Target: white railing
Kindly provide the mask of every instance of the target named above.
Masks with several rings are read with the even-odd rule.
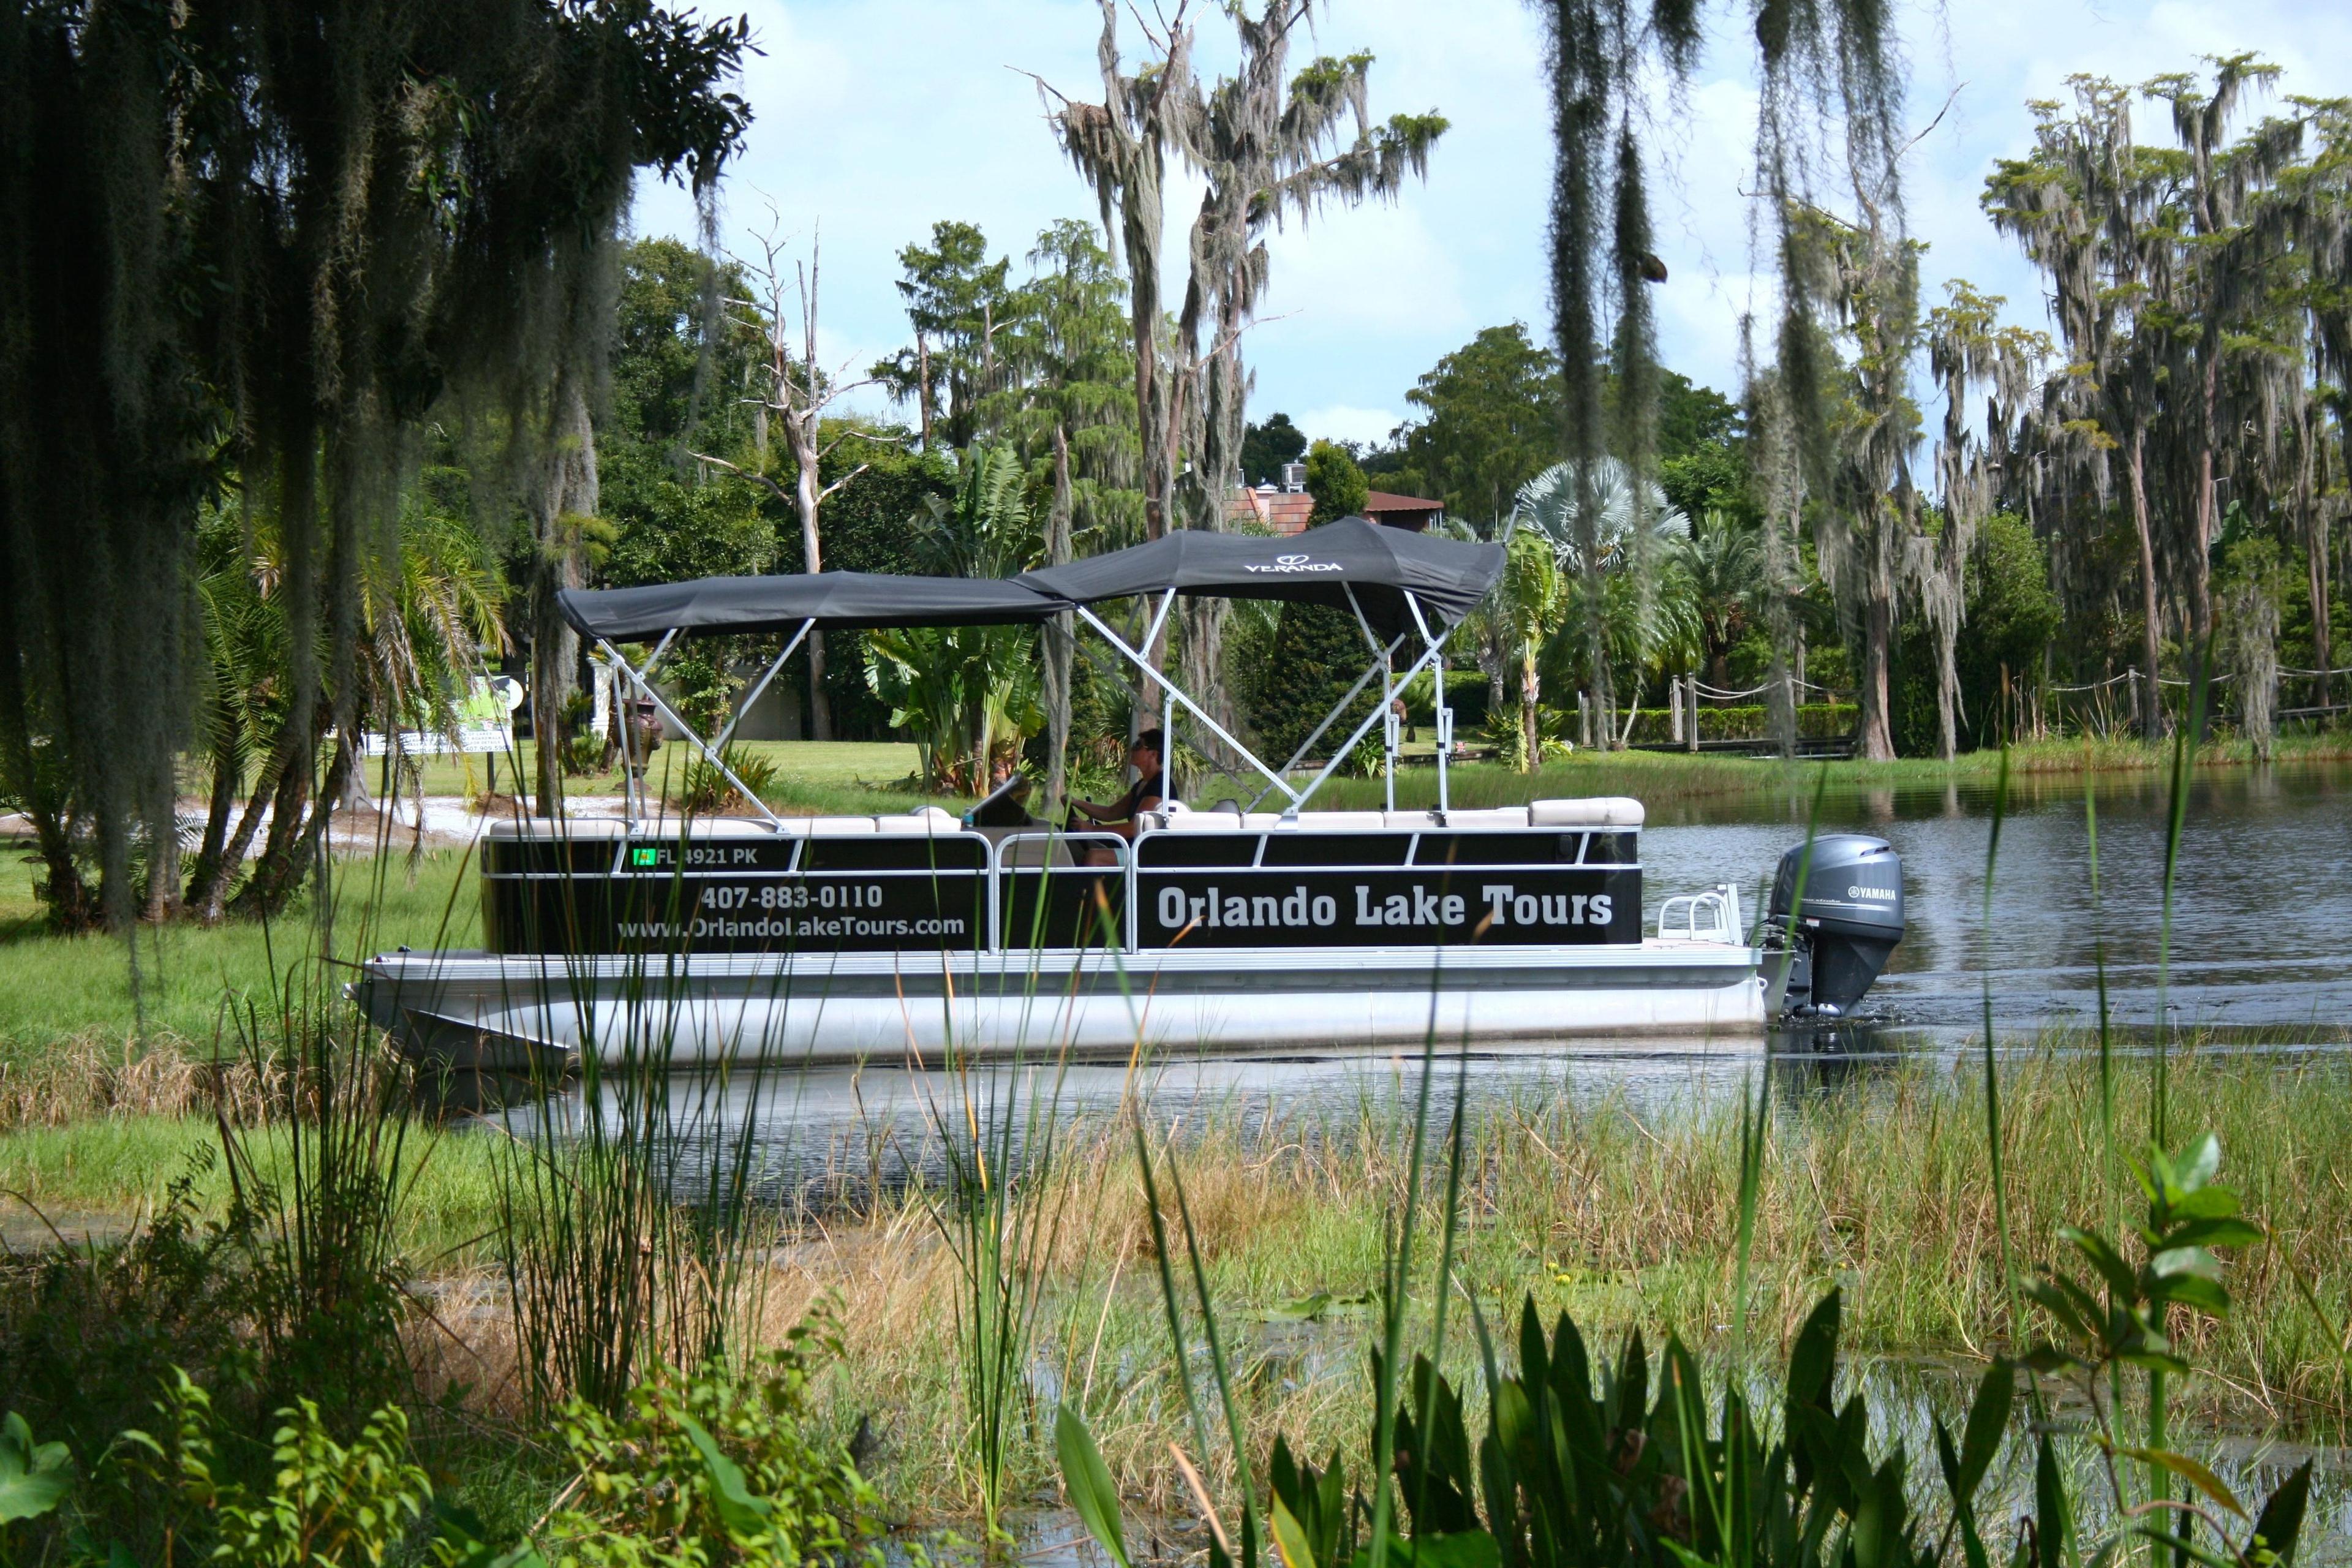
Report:
[[[1706,892],[1666,899],[1660,907],[1657,933],[1660,940],[1680,940],[1737,945],[1743,940],[1744,923],[1740,915],[1738,889],[1734,884],[1723,883]]]

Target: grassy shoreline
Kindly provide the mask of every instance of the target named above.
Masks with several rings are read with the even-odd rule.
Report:
[[[0,858],[0,1124],[106,1110],[139,1093],[116,1089],[121,1066],[159,1047],[201,1060],[212,1057],[227,998],[267,996],[273,974],[315,940],[309,899],[274,930],[236,921],[215,929],[141,927],[131,937],[56,937],[42,928],[30,865]],[[1944,762],[1791,763],[1701,753],[1581,753],[1526,775],[1486,763],[1452,769],[1451,799],[1464,806],[1517,803],[1546,796],[1630,795],[1660,807],[1676,803],[1808,798],[1825,777],[1830,791],[1989,788],[2000,772],[2000,752],[1975,752]],[[466,947],[478,942],[478,909],[466,851],[446,849],[341,862],[337,876],[341,946],[351,949],[362,912],[373,946]],[[780,810],[901,813],[919,797],[861,781],[912,759],[911,746],[764,742],[801,774],[788,776],[774,803]],[[2012,795],[2022,796],[2092,774],[2127,775],[2154,786],[2172,762],[2169,749],[2126,742],[2050,742],[2012,751]],[[2352,761],[2352,734],[2282,739],[2276,766]],[[1317,803],[1334,809],[1379,805],[1379,780],[1333,779]],[[1434,770],[1414,767],[1397,781],[1401,806],[1434,805]],[[2252,763],[2243,745],[2222,742],[2199,752],[2199,770],[2235,770]],[[39,1110],[52,1088],[67,1095],[58,1111]],[[1231,785],[1204,785],[1204,797]]]
[[[2011,1310],[1988,1172],[1980,1068],[1918,1065],[1784,1100],[1764,1155],[1749,1300],[1762,1342],[1783,1342],[1824,1289],[1844,1288],[1850,1343],[1866,1354],[1964,1365],[2004,1345]],[[1551,1093],[1487,1110],[1468,1139],[1460,1284],[1493,1320],[1530,1294],[1546,1313],[1569,1309],[1601,1344],[1628,1327],[1678,1330],[1703,1353],[1723,1353],[1733,1312],[1739,1151],[1736,1105],[1649,1120],[1619,1100],[1587,1106]],[[1312,1451],[1360,1447],[1366,1421],[1361,1368],[1383,1247],[1404,1188],[1409,1131],[1393,1105],[1345,1118],[1209,1119],[1178,1154],[1213,1299],[1232,1337],[1254,1451],[1280,1431]],[[2188,1397],[2209,1421],[2333,1434],[2352,1414],[2336,1351],[2301,1298],[2305,1284],[2340,1319],[2352,1300],[2352,1070],[2332,1061],[2281,1066],[2187,1051],[2171,1063],[2171,1126],[2220,1135],[2226,1174],[2275,1239],[2229,1269],[2238,1315],[2192,1331],[2201,1377]],[[973,1507],[950,1312],[957,1267],[918,1191],[780,1235],[755,1295],[758,1337],[772,1340],[821,1300],[835,1304],[845,1352],[822,1385],[820,1406],[844,1431],[866,1419],[884,1443],[877,1477],[895,1508],[917,1518],[964,1519]],[[1133,1496],[1178,1510],[1166,1445],[1183,1438],[1131,1142],[1114,1116],[1076,1125],[1052,1175],[1020,1200],[1066,1216],[1048,1229],[1034,1376],[1078,1393],[1115,1472]],[[2128,1173],[2105,1152],[2096,1060],[2045,1050],[2002,1064],[2003,1153],[2017,1268],[2053,1257],[2057,1226],[2129,1212]],[[124,1117],[0,1135],[0,1185],[61,1215],[128,1218],[148,1208],[212,1131],[198,1119]],[[421,1132],[400,1234],[404,1256],[446,1295],[486,1289],[493,1259],[478,1244],[496,1204],[487,1131]],[[2147,1065],[2116,1068],[2115,1147],[2137,1147],[2147,1125]],[[1050,1435],[1021,1421],[1011,1473],[1024,1490],[1050,1482]],[[467,1365],[511,1361],[497,1312],[478,1312]],[[1473,1347],[1458,1331],[1447,1358],[1467,1371]],[[1422,1279],[1414,1305],[1425,1311],[1434,1282]]]
[[[1489,762],[1449,768],[1449,795],[1454,805],[1474,807],[1514,804],[1548,796],[1624,795],[1653,802],[1811,790],[1825,778],[1830,790],[1992,785],[2000,771],[2002,752],[1994,750],[1963,753],[1949,761],[1909,757],[1888,762],[1795,762],[1722,754],[1631,751],[1608,752],[1580,752],[1525,774]],[[2174,764],[2173,747],[2128,740],[2082,739],[2032,742],[2012,747],[2008,753],[2012,780],[2121,774],[2161,775]],[[2352,732],[2280,737],[2271,766],[2352,761]],[[1378,779],[1334,778],[1318,795],[1318,804],[1340,810],[1378,806],[1384,792]],[[1435,805],[1434,767],[1412,767],[1398,773],[1398,807],[1415,810]],[[2194,763],[2199,771],[2251,767],[2258,762],[2245,742],[2220,740],[2199,749]]]

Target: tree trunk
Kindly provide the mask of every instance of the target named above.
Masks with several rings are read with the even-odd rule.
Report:
[[[266,803],[270,800],[300,749],[302,727],[289,721],[262,763],[235,831],[217,860],[208,868],[209,878],[202,885],[192,879],[186,901],[201,924],[216,924],[224,916],[229,886],[244,864],[261,823]]]
[[[102,898],[88,884],[74,851],[71,823],[59,813],[28,805],[25,814],[35,827],[38,852],[45,877],[33,891],[47,908],[49,928],[62,934],[102,930],[107,923]]]
[[[251,874],[226,907],[226,912],[241,916],[274,917],[282,908],[305,870],[296,858],[299,847],[307,839],[316,744],[327,718],[325,705],[320,704],[309,723],[289,721],[298,741],[289,763],[279,772],[271,798],[269,828]],[[331,810],[332,795],[321,795],[320,812]]]
[[[583,391],[575,384],[565,388],[536,519],[538,531],[530,599],[532,652],[531,689],[537,815],[551,818],[561,816],[564,757],[563,714],[575,688],[580,649],[578,636],[561,614],[556,595],[585,585],[580,520],[595,515],[599,494],[593,432]]]
[[[1531,772],[1538,765],[1540,759],[1540,742],[1538,719],[1539,679],[1535,651],[1531,644],[1522,657],[1520,704],[1520,726],[1523,752],[1521,771]]]
[[[319,860],[320,845],[331,825],[332,810],[353,765],[357,749],[346,737],[339,739],[315,802],[306,812],[299,803],[291,816],[301,823],[299,830],[289,835],[278,848],[279,837],[273,823],[272,842],[236,901],[236,912],[270,920],[279,916],[300,888]],[[307,795],[310,777],[306,769],[289,769],[288,778]]]
[[[2145,679],[2140,690],[2141,725],[2144,739],[2153,743],[2162,737],[2163,717],[2158,683],[2160,654],[2160,617],[2150,516],[2145,479],[2145,434],[2135,430],[2126,468],[2129,494],[2137,536],[2144,625],[2143,653]]]
[[[1797,683],[1802,676],[1792,668],[1787,653],[1780,640],[1775,638],[1768,683],[1768,719],[1776,749],[1784,761],[1793,759],[1796,750],[1797,730]],[[1697,748],[1697,700],[1694,689],[1692,721],[1693,750]]]
[[[233,749],[226,746],[217,749],[213,759],[213,781],[209,795],[205,834],[188,876],[184,900],[187,906],[202,909],[214,900],[215,886],[220,879],[230,819],[236,805],[240,780],[239,760]]]
[[[1892,761],[1895,754],[1891,738],[1889,679],[1894,607],[1890,599],[1874,593],[1864,611],[1864,625],[1859,754],[1864,761]]]
[[[813,574],[823,571],[819,516],[822,495],[816,411],[813,409],[787,411],[782,419],[796,468],[793,500],[802,534],[803,571]],[[823,631],[813,628],[804,641],[809,672],[811,739],[821,742],[833,740],[832,718],[825,686],[825,649]]]
[[[2330,706],[2333,663],[2329,566],[2329,521],[2324,503],[2314,503],[2307,508],[2307,582],[2313,629],[2315,661],[2319,673],[2316,702],[2323,707]]]
[[[1072,698],[1074,617],[1066,611],[1042,629],[1044,682],[1047,723],[1047,750],[1045,799],[1049,807],[1066,795],[1068,750],[1072,722]],[[1066,431],[1058,420],[1054,429],[1054,486],[1045,542],[1048,565],[1061,565],[1071,560],[1072,487]]]
[[[1958,627],[1939,625],[1936,629],[1937,645],[1937,693],[1939,729],[1939,756],[1948,763],[1955,758],[1957,750],[1956,716],[1958,681],[1954,652]]]
[[[2212,625],[2210,552],[2217,530],[2214,452],[2218,365],[2216,353],[2208,352],[2203,367],[2204,411],[2192,543],[2189,552],[2189,691],[2196,725],[2191,742],[2201,745],[2207,738],[2211,706],[2205,689],[2209,678]]]

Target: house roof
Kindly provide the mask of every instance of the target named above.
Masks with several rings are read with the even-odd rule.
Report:
[[[1438,511],[1443,510],[1443,502],[1435,500],[1408,496],[1377,490],[1370,490],[1361,510],[1367,516],[1385,511]]]

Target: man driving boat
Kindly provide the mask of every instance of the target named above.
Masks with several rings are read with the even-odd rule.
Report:
[[[1139,773],[1132,786],[1116,801],[1105,805],[1073,798],[1067,802],[1074,813],[1088,817],[1097,830],[1112,833],[1130,840],[1136,836],[1139,816],[1160,806],[1167,795],[1164,759],[1164,733],[1159,727],[1144,731],[1135,741],[1128,762]],[[1070,826],[1073,832],[1080,829],[1074,816]]]

